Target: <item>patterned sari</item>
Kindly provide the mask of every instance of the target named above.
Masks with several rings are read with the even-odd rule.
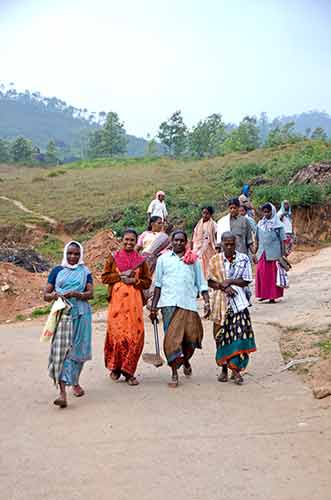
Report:
[[[91,342],[92,324],[92,317],[91,308],[87,301],[79,300],[75,298],[67,299],[71,306],[63,313],[56,332],[52,340],[49,358],[49,374],[57,386],[59,382],[63,382],[67,385],[77,385],[81,371],[85,361],[90,360],[92,356]],[[70,291],[84,292],[86,285],[89,271],[86,266],[81,264],[76,269],[65,268],[60,271],[56,278],[55,291],[61,294]]]
[[[213,290],[211,302],[211,318],[214,322],[213,332],[216,343],[216,363],[220,366],[227,365],[232,369],[238,372],[243,370],[247,367],[249,359],[249,353],[256,351],[255,339],[248,308],[246,307],[240,308],[240,301],[229,300],[225,293],[220,290]],[[209,269],[209,279],[219,283],[224,282],[226,274],[223,261],[223,254],[217,254],[211,259]],[[237,272],[237,279],[242,278]]]

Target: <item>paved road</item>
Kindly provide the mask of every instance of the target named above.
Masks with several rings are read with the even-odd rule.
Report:
[[[253,356],[244,387],[237,387],[233,383],[221,384],[217,382],[211,326],[206,323],[204,349],[196,354],[193,362],[194,376],[190,381],[185,379],[177,391],[167,388],[168,368],[157,370],[140,362],[138,373],[141,385],[135,388],[110,381],[103,368],[102,351],[105,324],[97,322],[94,331],[94,360],[86,365],[82,380],[87,395],[80,399],[71,398],[69,407],[62,411],[51,404],[56,394],[46,374],[48,347],[38,342],[40,327],[39,323],[0,327],[0,398],[1,402],[0,423],[0,500],[7,500],[105,500],[169,500],[237,500],[243,498],[258,500],[331,500],[331,432],[330,407],[326,401],[316,401],[295,374],[279,371],[282,361],[278,347],[278,329],[267,324],[269,319],[282,318],[282,305],[257,306],[254,313],[256,334],[259,351]],[[283,306],[288,318],[296,303],[296,291],[302,288],[305,270],[297,271],[293,286],[286,299],[293,307]],[[151,330],[148,326],[146,351],[151,349]],[[316,260],[316,269],[323,273],[320,261]]]

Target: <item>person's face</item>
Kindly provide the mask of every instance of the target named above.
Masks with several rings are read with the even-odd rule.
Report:
[[[152,223],[151,227],[153,232],[161,232],[163,229],[163,222],[161,218],[158,219],[158,220],[153,223]]]
[[[231,238],[223,240],[222,244],[225,256],[228,257],[230,257],[234,255],[235,251],[235,240],[234,238]]]
[[[202,218],[204,222],[206,222],[211,219],[211,214],[209,212],[207,208],[204,208],[202,211]]]
[[[289,209],[289,203],[287,202],[285,202],[284,207],[287,212]]]
[[[123,237],[122,243],[125,250],[129,252],[129,251],[133,251],[137,242],[135,234],[131,233],[126,233]]]
[[[164,201],[165,197],[166,196],[162,194],[161,193],[158,197],[161,202]]]
[[[80,256],[80,248],[75,245],[70,245],[67,250],[67,260],[70,266],[71,265],[75,265],[78,263]]]
[[[232,217],[237,217],[239,214],[239,207],[237,205],[233,204],[232,203],[229,207],[229,212]]]
[[[179,233],[173,237],[172,242],[173,249],[176,254],[184,253],[185,251],[185,247],[187,242],[183,234]]]
[[[272,215],[272,210],[270,210],[266,208],[264,210],[263,208],[263,213],[265,218],[270,219],[271,219]]]
[[[239,207],[239,215],[244,216],[246,215],[246,211],[244,207]]]

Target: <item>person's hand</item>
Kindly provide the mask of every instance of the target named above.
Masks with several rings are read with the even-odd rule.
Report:
[[[132,277],[134,274],[135,273],[134,270],[128,270],[126,271],[121,273],[120,275],[121,279],[123,277]]]
[[[150,315],[149,316],[152,322],[157,321],[158,321],[158,312],[157,308],[152,308],[150,312]]]
[[[225,289],[226,296],[227,294],[230,297],[235,297],[233,296],[237,295],[237,291],[235,290],[230,286]]]
[[[61,295],[54,291],[53,293],[52,291],[52,300],[57,300],[60,296],[61,298]]]
[[[226,279],[221,283],[221,287],[224,289],[230,286],[231,284],[231,280],[227,279]]]
[[[121,280],[124,284],[129,285],[135,285],[137,280],[135,279],[137,278],[133,277],[122,276]]]

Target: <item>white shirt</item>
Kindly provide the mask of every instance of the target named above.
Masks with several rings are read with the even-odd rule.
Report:
[[[150,204],[148,208],[147,213],[149,213],[151,217],[154,216],[160,217],[163,221],[167,218],[168,214],[165,202],[158,199],[154,199]]]
[[[248,282],[252,282],[252,270],[250,261],[249,257],[245,254],[236,251],[235,259],[231,264],[223,253],[223,258],[225,273],[227,279],[242,279]],[[229,299],[230,306],[233,308],[235,313],[239,312],[247,308],[249,305],[244,289],[244,288],[234,285],[230,285],[237,293],[233,298]]]

